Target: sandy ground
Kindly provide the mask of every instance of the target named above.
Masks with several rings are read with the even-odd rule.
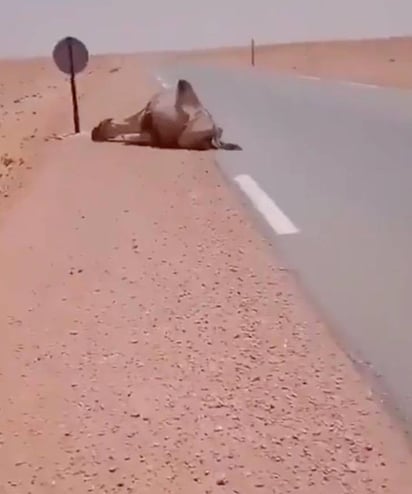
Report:
[[[49,135],[62,129],[66,132],[72,130],[71,95],[67,78],[57,70],[51,60],[40,58],[19,61],[11,60],[0,60],[0,215],[7,211],[22,189],[27,186],[33,177],[33,167],[35,162],[36,171],[41,165],[44,140]],[[108,57],[100,56],[92,58],[86,71],[78,76],[78,87],[82,125],[92,125],[87,120],[87,112],[83,112],[83,100],[86,94],[92,92],[94,87],[116,78],[118,68],[128,57]],[[97,109],[92,118],[102,118]]]
[[[279,72],[316,76],[324,78],[351,81],[369,84],[412,89],[412,38],[391,38],[387,39],[352,41],[320,42],[262,46],[256,41],[255,64],[256,70],[275,70]],[[175,55],[176,58],[204,63],[221,64],[228,66],[251,66],[250,47],[203,51]]]
[[[308,307],[290,275],[278,264],[231,190],[226,187],[211,153],[168,151],[93,143],[82,137],[59,142],[32,138],[32,149],[20,148],[16,130],[2,139],[1,148],[32,166],[31,175],[5,210],[0,228],[0,326],[2,333],[0,355],[0,493],[124,492],[153,493],[240,493],[244,492],[322,494],[409,494],[412,478],[410,450],[398,428],[393,424],[314,312]],[[88,128],[102,117],[128,113],[131,107],[139,108],[154,88],[135,57],[101,57],[81,81],[83,126]],[[33,111],[41,111],[42,133],[70,130],[70,114],[62,102],[67,88],[58,82],[60,75],[41,71],[37,85],[56,84],[49,102],[24,108],[21,139],[38,125]],[[14,120],[17,107],[10,96],[3,109]],[[34,78],[34,68],[27,66],[27,75]],[[3,87],[3,102],[9,89]]]
[[[46,64],[39,60],[21,62],[11,61],[0,61],[0,71],[1,75],[0,84],[0,206],[3,210],[8,202],[9,204],[17,189],[23,188],[23,179],[27,180],[32,166],[31,162],[39,149],[38,145],[47,130],[47,124],[44,118],[44,112],[49,113],[49,109],[59,93],[61,81],[55,77],[51,65]]]

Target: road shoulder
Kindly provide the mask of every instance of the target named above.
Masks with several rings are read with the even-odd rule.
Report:
[[[25,492],[192,492],[299,492],[306,494],[355,493],[408,493],[412,484],[411,457],[405,439],[389,419],[317,315],[308,307],[289,273],[283,270],[234,194],[225,184],[211,153],[157,150],[96,143],[83,138],[48,144],[47,160],[31,192],[12,210],[0,233],[0,268],[8,284],[1,287],[3,342],[0,352],[0,393],[4,397],[0,419],[0,484],[7,493],[14,486]],[[102,92],[96,91],[84,104],[91,111],[98,106],[101,113]],[[139,102],[121,100],[125,110]]]

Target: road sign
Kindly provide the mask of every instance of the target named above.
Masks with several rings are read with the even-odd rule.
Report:
[[[72,73],[76,74],[84,70],[88,64],[89,56],[86,46],[79,40],[73,37],[66,37],[59,41],[55,46],[53,52],[53,58],[55,63],[60,70],[65,73],[71,75]]]
[[[88,51],[85,45],[78,39],[69,36],[62,39],[56,44],[53,50],[53,58],[56,65],[63,73],[70,75],[70,80],[73,109],[73,116],[75,133],[80,133],[80,128],[78,104],[75,75],[85,69],[88,63],[89,57]]]

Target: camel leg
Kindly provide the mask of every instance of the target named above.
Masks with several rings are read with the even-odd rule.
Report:
[[[122,135],[121,137],[123,142],[127,145],[149,146],[153,145],[153,140],[152,135],[148,132],[141,132],[143,133]]]

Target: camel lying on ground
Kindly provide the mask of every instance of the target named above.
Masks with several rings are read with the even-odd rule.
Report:
[[[221,149],[230,150],[241,150],[240,146],[236,144],[223,142],[221,138],[223,131],[215,122],[208,110],[202,105],[192,86],[188,81],[182,79],[177,82],[177,87],[160,91],[153,96],[143,109],[120,122],[114,122],[112,118],[103,119],[91,132],[91,140],[100,142],[106,141],[164,148],[177,148],[195,150]]]

